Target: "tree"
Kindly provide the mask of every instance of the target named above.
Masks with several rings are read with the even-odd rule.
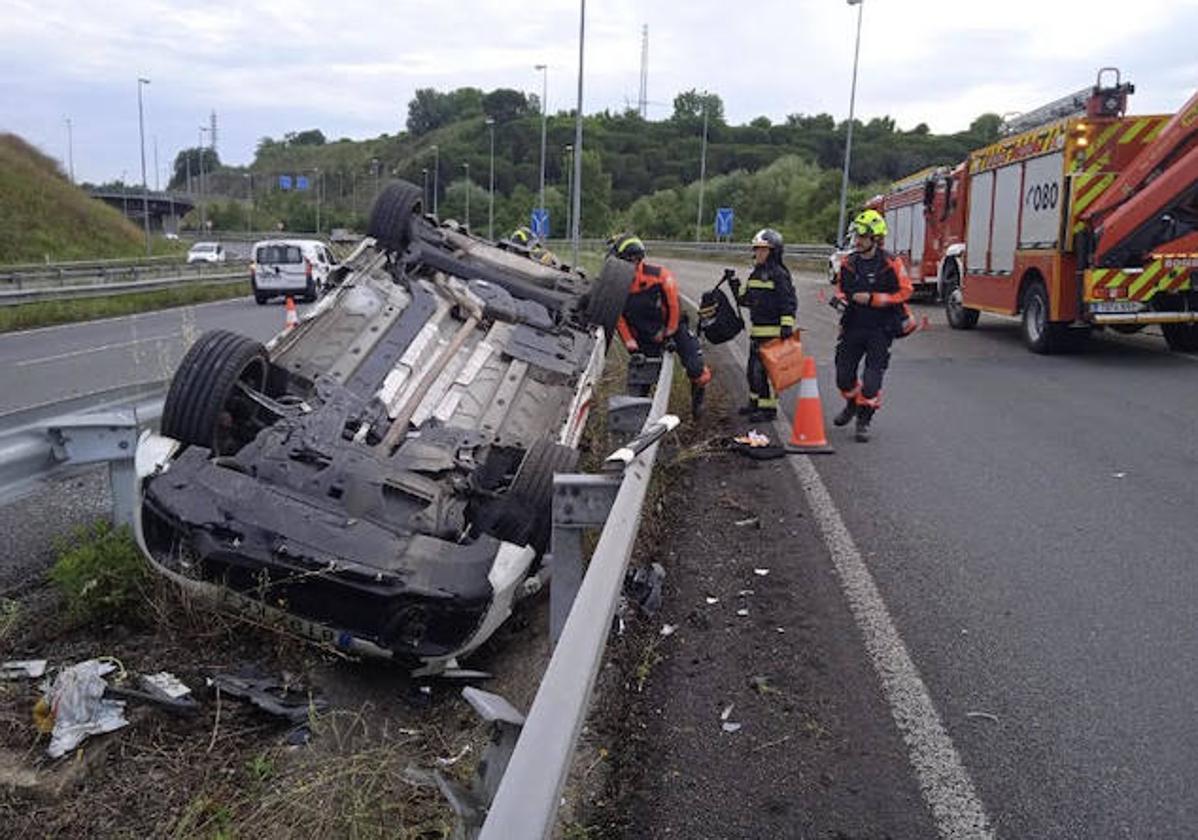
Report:
[[[186,184],[189,171],[192,178],[197,177],[201,171],[200,161],[202,156],[204,173],[212,173],[221,165],[217,152],[210,147],[193,147],[179,151],[174,163],[174,173],[167,188],[178,188]]]
[[[755,128],[769,130],[772,126],[772,121],[766,116],[762,115],[752,120],[749,125]]]
[[[974,120],[970,125],[968,131],[984,146],[999,140],[1002,119],[999,115],[992,113],[985,113]]]
[[[299,132],[289,132],[284,135],[284,139],[289,146],[323,146],[326,142],[325,135],[318,128]]]
[[[449,103],[447,97],[432,88],[421,88],[416,91],[414,98],[408,103],[408,115],[406,125],[409,132],[416,136],[420,136],[439,127],[447,122],[449,117]]]
[[[702,122],[705,109],[709,124],[723,124],[724,120],[723,102],[719,96],[706,91],[700,92],[693,89],[677,94],[673,101],[674,111],[671,118],[673,122],[686,125],[692,125]]]
[[[526,115],[529,111],[529,101],[525,94],[513,89],[501,88],[491,91],[482,98],[482,111],[501,125]]]

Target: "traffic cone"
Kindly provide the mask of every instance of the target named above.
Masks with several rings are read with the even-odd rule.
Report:
[[[294,300],[291,296],[287,296],[285,304],[285,319],[284,330],[290,330],[296,327],[299,323],[297,309]]]
[[[790,440],[784,449],[790,454],[830,454],[834,451],[827,441],[817,379],[815,362],[813,356],[805,356]]]
[[[930,329],[930,324],[928,316],[925,313],[922,317],[920,328],[922,330],[926,330]]]
[[[819,303],[826,303],[826,297],[824,289],[822,287],[818,289],[817,298]]]

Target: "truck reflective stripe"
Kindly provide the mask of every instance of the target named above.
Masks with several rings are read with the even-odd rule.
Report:
[[[1074,214],[1080,214],[1109,188],[1113,184],[1117,177],[1115,174],[1105,174],[1091,187],[1087,185],[1088,191],[1077,199],[1074,204]]]
[[[1163,262],[1158,260],[1148,265],[1138,278],[1131,283],[1128,290],[1128,296],[1132,299],[1139,299],[1140,293],[1152,282],[1159,276],[1163,266]]]
[[[1135,121],[1119,139],[1119,144],[1123,145],[1131,142],[1148,126],[1149,120],[1145,119],[1140,119]]]

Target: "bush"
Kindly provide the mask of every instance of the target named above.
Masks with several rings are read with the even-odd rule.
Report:
[[[68,621],[77,624],[140,619],[150,575],[143,557],[127,526],[115,530],[110,523],[102,521],[79,529],[57,547],[59,555],[49,576],[64,596]]]

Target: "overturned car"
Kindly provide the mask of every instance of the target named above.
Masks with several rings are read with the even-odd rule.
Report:
[[[349,651],[395,657],[436,671],[479,646],[504,621],[549,537],[553,473],[573,470],[595,383],[631,280],[628,265],[610,260],[594,283],[566,266],[544,265],[518,248],[490,243],[451,223],[439,224],[422,214],[420,187],[394,181],[373,207],[367,237],[334,273],[332,290],[300,324],[264,345],[228,331],[208,331],[192,346],[177,369],[164,404],[160,433],[143,435],[137,454],[139,497],[135,531],[141,548],[159,572],[240,610],[284,621],[293,631]]]

